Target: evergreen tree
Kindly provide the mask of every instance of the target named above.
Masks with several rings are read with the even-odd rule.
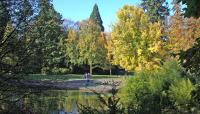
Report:
[[[167,0],[142,0],[142,1],[141,5],[145,12],[147,12],[147,13],[150,17],[150,21],[152,22],[156,22],[160,20],[165,20],[165,16],[168,15],[169,15],[169,10],[167,6],[167,2],[164,2]]]
[[[101,32],[104,32],[103,22],[101,18],[97,4],[95,4],[93,8],[93,10],[90,16],[90,20],[94,21],[94,22],[100,26],[101,30]]]
[[[59,43],[62,36],[62,29],[60,25],[62,24],[61,16],[60,14],[56,12],[51,3],[49,0],[40,0],[39,4],[40,10],[39,14],[36,21],[34,25],[34,29],[32,31],[37,34],[32,35],[34,34],[31,35],[36,38],[35,44],[33,48],[34,48],[33,62],[32,60],[32,62],[38,65],[36,65],[37,69],[43,70],[45,72],[50,70],[51,68],[56,67],[59,62],[61,55],[60,57],[60,52]]]
[[[200,0],[178,0],[178,1],[183,3],[184,4],[188,6],[184,8],[185,13],[184,14],[185,17],[192,17],[196,18],[200,17]]]

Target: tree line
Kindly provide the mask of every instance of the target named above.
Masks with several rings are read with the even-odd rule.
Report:
[[[178,101],[180,100],[176,93],[183,84],[190,89],[185,92],[190,94],[194,89],[194,94],[198,96],[199,85],[199,45],[200,27],[199,10],[191,9],[193,6],[199,8],[198,0],[190,5],[186,0],[181,0],[188,6],[185,10],[185,18],[182,14],[180,1],[173,0],[173,14],[169,17],[169,11],[168,4],[163,0],[158,1],[154,0],[142,0],[140,7],[126,5],[117,11],[117,21],[113,24],[111,33],[105,33],[103,25],[97,4],[95,4],[91,15],[88,19],[63,27],[63,21],[62,17],[54,8],[51,0],[0,0],[0,7],[0,74],[0,92],[1,94],[0,99],[1,103],[8,103],[12,97],[13,93],[17,93],[13,96],[23,97],[23,95],[30,92],[29,90],[22,90],[20,84],[15,83],[23,79],[24,74],[37,73],[49,74],[52,73],[68,73],[76,69],[86,68],[92,75],[92,70],[96,68],[107,69],[111,69],[116,66],[119,69],[123,69],[128,72],[133,72],[142,77],[144,76],[144,80],[139,78],[133,79],[133,82],[142,82],[148,80],[147,74],[166,77],[163,72],[167,74],[168,70],[174,73],[176,79],[181,83],[176,85],[169,77],[154,82],[147,82],[153,87],[159,83],[167,83],[167,86],[161,85],[155,90],[145,85],[140,88],[129,88],[132,82],[127,82],[128,91],[133,89],[135,93],[129,95],[141,95],[137,90],[152,90],[156,94],[150,97],[147,95],[148,100],[154,99],[160,91],[160,88],[166,89],[172,92],[172,94],[167,94],[175,103],[181,108],[182,102],[185,103],[185,101]],[[135,104],[129,105],[137,105],[134,109],[140,107],[147,106],[146,112],[150,105],[158,103],[158,101],[148,105],[140,104],[140,99],[127,95],[126,98],[134,98],[131,100],[136,100]],[[176,71],[172,69],[175,64],[165,63],[174,59],[184,70],[180,73],[180,68],[174,68]],[[188,95],[186,101],[197,100]],[[171,68],[167,69],[169,65]],[[192,11],[193,13],[188,13]],[[145,73],[140,72],[145,71]],[[193,87],[195,85],[198,87]]]

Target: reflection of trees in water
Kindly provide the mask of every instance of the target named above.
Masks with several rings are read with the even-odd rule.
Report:
[[[80,104],[88,106],[91,106],[98,107],[99,105],[97,97],[93,94],[95,93],[87,92],[82,92],[84,93],[80,93],[82,94],[78,96],[77,103]]]
[[[63,101],[66,101],[68,94],[67,96],[67,91],[61,91],[57,90],[59,91],[46,91],[39,94],[34,94],[30,95],[24,99],[24,103],[26,108],[29,108],[29,106],[34,113],[49,113],[51,111],[60,109],[64,109],[65,105]]]
[[[91,93],[85,93],[77,91],[71,91],[73,90],[68,91],[64,90],[55,90],[53,91],[46,91],[42,93],[36,94],[32,94],[25,98],[24,98],[22,102],[23,102],[24,108],[26,108],[34,113],[41,113],[41,112],[45,114],[60,111],[71,112],[72,110],[76,110],[77,108],[76,103],[90,106],[98,106],[98,101],[95,95]]]

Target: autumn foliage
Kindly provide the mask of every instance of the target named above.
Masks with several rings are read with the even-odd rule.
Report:
[[[171,17],[169,30],[168,37],[169,35],[168,48],[172,53],[178,53],[182,50],[184,51],[192,47],[195,41],[200,35],[200,19],[196,19],[192,17],[190,18],[184,18],[181,14],[181,7],[180,5],[175,3],[174,6],[174,15]]]
[[[149,21],[149,18],[147,14],[141,9],[133,6],[125,5],[123,8],[118,11],[117,16],[117,22],[114,24],[113,29],[111,34],[113,46],[112,48],[113,58],[113,63],[121,66],[127,70],[130,71],[135,71],[141,70],[144,68],[151,69],[158,68],[160,64],[162,52],[161,50],[162,48],[162,42],[160,38],[161,36],[161,24],[158,22],[153,23]]]

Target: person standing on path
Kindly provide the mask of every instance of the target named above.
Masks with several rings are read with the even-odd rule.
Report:
[[[87,75],[87,73],[84,73],[83,78],[84,79],[86,79]]]

